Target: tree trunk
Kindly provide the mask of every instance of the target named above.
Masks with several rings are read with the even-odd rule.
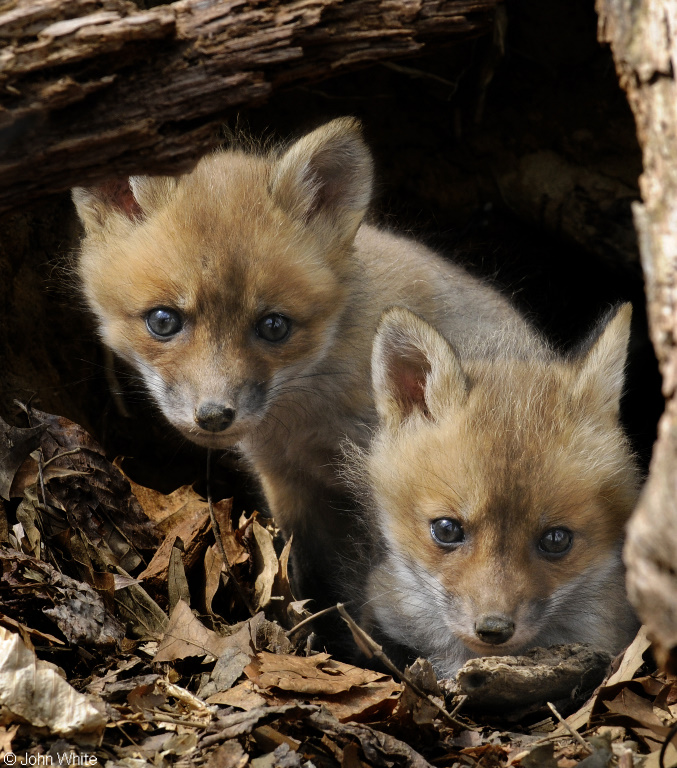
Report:
[[[231,107],[265,101],[274,89],[328,77],[378,61],[411,55],[488,30],[497,0],[300,0],[269,3],[259,0],[185,0],[141,11],[129,0],[18,0],[13,10],[0,15],[0,39],[11,41],[0,53],[0,211],[14,208],[40,196],[116,174],[179,172],[219,141],[219,122]]]
[[[629,525],[626,552],[630,596],[653,640],[659,661],[673,671],[677,671],[677,261],[677,126],[675,73],[677,66],[677,7],[672,0],[645,0],[641,4],[629,0],[597,0],[600,23],[600,39],[611,43],[618,74],[634,113],[643,157],[644,171],[640,179],[641,202],[633,206],[645,279],[651,335],[662,373],[666,410],[660,422],[649,477],[637,509]]]

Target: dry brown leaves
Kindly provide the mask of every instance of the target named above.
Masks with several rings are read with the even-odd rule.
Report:
[[[640,753],[650,753],[646,766],[658,766],[657,751],[677,715],[677,682],[652,670],[645,638],[638,638],[616,671],[562,727],[548,711],[516,730],[497,719],[478,724],[455,714],[456,722],[440,717],[440,708],[464,704],[454,685],[446,685],[447,702],[427,662],[416,663],[409,675],[430,698],[425,700],[386,674],[347,663],[312,648],[309,628],[289,631],[310,612],[292,596],[287,573],[290,543],[281,548],[272,528],[255,514],[235,521],[230,499],[210,505],[189,486],[166,495],[133,483],[82,428],[65,419],[26,408],[26,427],[10,427],[0,420],[0,676],[0,756],[26,754],[31,761],[51,754],[52,765],[86,751],[112,768],[203,764],[211,768],[286,766],[460,766],[634,766]],[[216,520],[220,542],[213,535],[211,516]],[[581,731],[578,742],[569,731]]]

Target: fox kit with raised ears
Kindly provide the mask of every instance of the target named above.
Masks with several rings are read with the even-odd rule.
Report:
[[[482,348],[461,354],[427,323],[404,308],[385,312],[374,340],[373,384],[380,423],[369,449],[350,453],[356,484],[372,499],[370,527],[379,555],[368,579],[362,620],[383,641],[430,659],[440,677],[452,676],[469,657],[492,655],[514,655],[533,647],[582,641],[614,653],[629,643],[638,625],[625,596],[621,551],[624,526],[637,498],[639,479],[633,456],[618,422],[631,310],[629,303],[618,310],[586,353],[569,360],[552,354],[496,355]]]
[[[85,297],[97,318],[102,340],[139,372],[157,406],[172,425],[189,440],[211,449],[237,448],[259,479],[271,512],[286,535],[294,534],[296,578],[304,577],[300,592],[330,602],[335,596],[330,589],[341,554],[351,534],[350,495],[336,465],[344,437],[364,446],[376,417],[370,386],[371,346],[378,318],[393,303],[411,308],[461,344],[478,337],[490,345],[499,328],[506,343],[519,345],[532,333],[517,312],[495,291],[411,240],[362,224],[372,190],[372,162],[357,122],[346,117],[327,124],[278,152],[222,151],[203,158],[192,173],[176,178],[137,176],[120,183],[72,191],[85,232],[77,266]]]

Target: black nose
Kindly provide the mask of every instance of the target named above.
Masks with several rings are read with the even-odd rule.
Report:
[[[498,645],[506,642],[513,636],[515,629],[514,621],[504,616],[498,615],[483,615],[475,622],[475,633],[483,642],[495,645]]]
[[[233,421],[235,414],[234,410],[217,403],[208,402],[199,406],[195,412],[195,421],[202,429],[213,432],[219,432],[223,431],[229,427]]]

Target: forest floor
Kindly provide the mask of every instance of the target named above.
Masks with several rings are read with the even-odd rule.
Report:
[[[133,483],[83,428],[66,419],[25,407],[26,428],[0,423],[0,758],[5,765],[93,765],[161,768],[172,765],[205,765],[211,768],[323,766],[445,766],[550,768],[660,766],[660,751],[677,719],[677,679],[656,671],[644,633],[611,666],[584,647],[565,647],[516,659],[492,659],[449,681],[437,681],[429,664],[421,660],[406,670],[389,669],[378,647],[353,625],[367,668],[331,658],[313,632],[310,605],[294,599],[287,574],[290,545],[282,546],[270,521],[255,514],[234,519],[231,500],[210,503],[186,485],[168,495]],[[575,678],[564,697],[552,684],[565,667]],[[668,746],[663,765],[677,764],[677,750]],[[529,693],[518,693],[527,675]]]

